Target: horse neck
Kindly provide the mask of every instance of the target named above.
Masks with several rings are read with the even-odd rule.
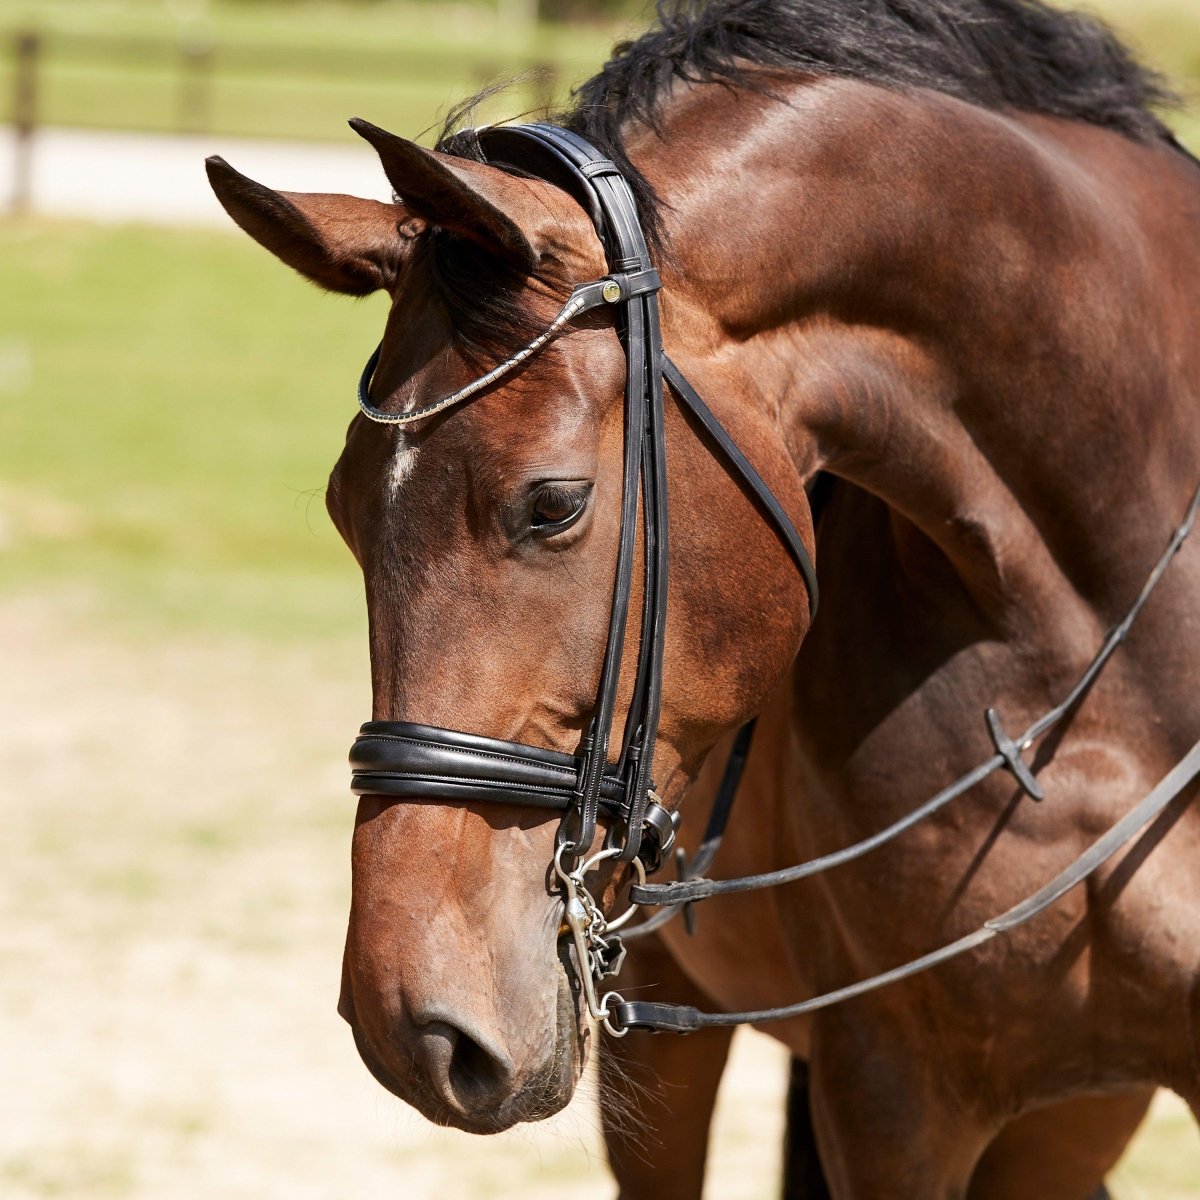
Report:
[[[793,462],[805,477],[824,468],[871,491],[943,551],[977,608],[998,623],[1041,626],[1074,613],[1117,608],[1173,522],[1200,469],[1200,437],[1192,417],[1200,381],[1194,311],[1177,311],[1200,267],[1200,254],[1163,213],[1200,214],[1200,175],[1180,156],[1077,123],[1003,116],[936,95],[909,96],[845,81],[792,82],[785,105],[770,95],[697,88],[679,99],[647,171],[667,202],[676,261],[668,266],[667,346],[699,385],[714,371],[725,394],[771,410]],[[720,175],[696,179],[696,161],[719,164]]]

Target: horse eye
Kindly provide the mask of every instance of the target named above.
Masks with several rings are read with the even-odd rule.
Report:
[[[534,537],[545,538],[561,533],[575,524],[585,511],[592,489],[591,482],[580,485],[543,484],[533,494],[530,518],[530,527]]]

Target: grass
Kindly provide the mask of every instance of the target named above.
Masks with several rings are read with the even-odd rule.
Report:
[[[352,410],[355,369],[383,324],[380,298],[358,302],[323,295],[274,264],[254,245],[227,235],[34,224],[0,224],[0,396],[0,510],[6,517],[7,552],[0,556],[0,586],[16,587],[41,581],[78,588],[120,622],[240,629],[270,637],[356,629],[361,620],[357,571],[325,515],[321,492]]]

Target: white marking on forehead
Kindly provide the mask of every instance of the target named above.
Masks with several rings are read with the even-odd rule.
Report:
[[[397,447],[392,462],[388,482],[389,495],[393,499],[397,496],[412,473],[418,451],[417,447],[408,445],[404,436],[400,435],[397,440]]]

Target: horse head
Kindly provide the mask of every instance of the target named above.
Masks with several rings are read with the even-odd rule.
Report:
[[[601,308],[575,322],[543,350],[465,404],[398,428],[356,415],[328,486],[328,510],[364,573],[369,616],[374,718],[458,730],[575,755],[592,716],[608,633],[621,528],[625,357],[614,314]],[[586,1060],[589,1032],[575,989],[552,864],[557,823],[538,807],[362,795],[353,836],[353,888],[340,1006],[366,1064],[382,1084],[434,1120],[481,1133],[549,1115],[567,1103]],[[605,275],[606,255],[590,217],[563,189],[477,161],[425,149],[362,122],[355,125],[377,151],[398,198],[391,205],[346,196],[275,192],[210,159],[212,186],[235,221],[275,255],[324,288],[353,295],[386,289],[392,304],[371,388],[372,403],[389,412],[409,412],[467,385],[550,324],[576,285]],[[665,421],[670,483],[670,588],[655,776],[664,805],[675,808],[716,740],[753,714],[793,660],[808,622],[805,588],[754,504],[725,472],[690,419],[668,404]],[[738,407],[733,386],[720,403],[735,414],[738,442],[772,469],[772,483],[812,540],[803,486],[765,413]],[[702,300],[679,292],[665,312],[671,343],[700,356],[707,336]],[[639,638],[625,639],[615,725],[630,705]],[[627,874],[609,862],[593,890],[611,911]],[[631,612],[642,606],[641,568],[633,570]]]

